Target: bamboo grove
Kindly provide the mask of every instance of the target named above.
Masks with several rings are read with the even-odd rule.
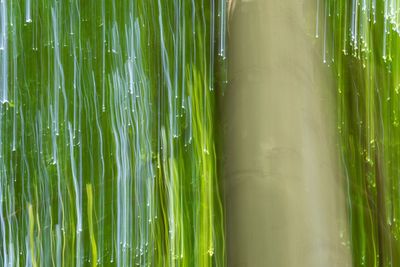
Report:
[[[216,162],[215,95],[224,79],[226,10],[225,1],[219,0],[0,0],[0,241],[0,266],[225,266],[224,215]]]
[[[335,70],[337,85],[337,108],[338,126],[341,160],[347,183],[347,196],[350,231],[350,244],[354,266],[400,266],[400,90],[400,0],[331,0],[321,1],[317,0],[318,11],[317,20],[317,36],[323,44],[323,60]]]

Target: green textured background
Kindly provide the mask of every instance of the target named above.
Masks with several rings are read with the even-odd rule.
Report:
[[[214,115],[214,99],[224,72],[225,48],[225,1],[203,0],[141,0],[137,1],[119,0],[65,0],[1,0],[0,5],[0,199],[0,261],[2,266],[88,266],[92,265],[145,266],[225,266],[225,259],[223,211],[216,166]]]

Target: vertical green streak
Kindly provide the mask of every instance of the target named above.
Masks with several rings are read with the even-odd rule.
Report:
[[[28,204],[28,208],[29,224],[29,237],[30,249],[29,254],[30,252],[31,262],[32,266],[37,267],[37,265],[35,253],[35,248],[34,250],[35,245],[35,241],[34,224],[35,226],[34,219],[35,221],[34,216],[32,206],[31,204]]]
[[[87,183],[86,188],[87,198],[88,214],[88,218],[89,230],[91,247],[92,259],[97,259],[97,247],[95,238],[94,234],[93,217],[93,200],[92,185]],[[92,262],[92,266],[97,266],[97,261],[93,260]]]

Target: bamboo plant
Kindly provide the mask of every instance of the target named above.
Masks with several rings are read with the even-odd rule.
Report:
[[[0,241],[0,266],[225,266],[224,215],[216,162],[215,131],[215,95],[224,76],[226,8],[224,0],[134,0],[0,0]]]
[[[337,84],[337,111],[341,158],[347,184],[347,191],[349,222],[351,235],[350,242],[353,258],[353,266],[400,266],[400,260],[400,94],[400,0],[327,0],[321,3],[317,0],[319,8],[319,20],[317,24],[317,34],[323,41],[323,60],[328,64],[334,66]]]

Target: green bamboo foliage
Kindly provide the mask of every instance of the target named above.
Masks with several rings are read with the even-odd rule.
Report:
[[[323,18],[317,24],[317,34],[323,41],[323,56],[326,63],[334,66],[337,79],[338,125],[340,136],[340,147],[343,165],[348,185],[347,189],[351,236],[351,246],[354,266],[400,266],[400,121],[400,4],[399,0],[326,0],[320,7],[319,18]]]
[[[0,266],[225,266],[224,216],[216,165],[214,109],[216,92],[224,73],[226,9],[224,0],[0,0]]]

